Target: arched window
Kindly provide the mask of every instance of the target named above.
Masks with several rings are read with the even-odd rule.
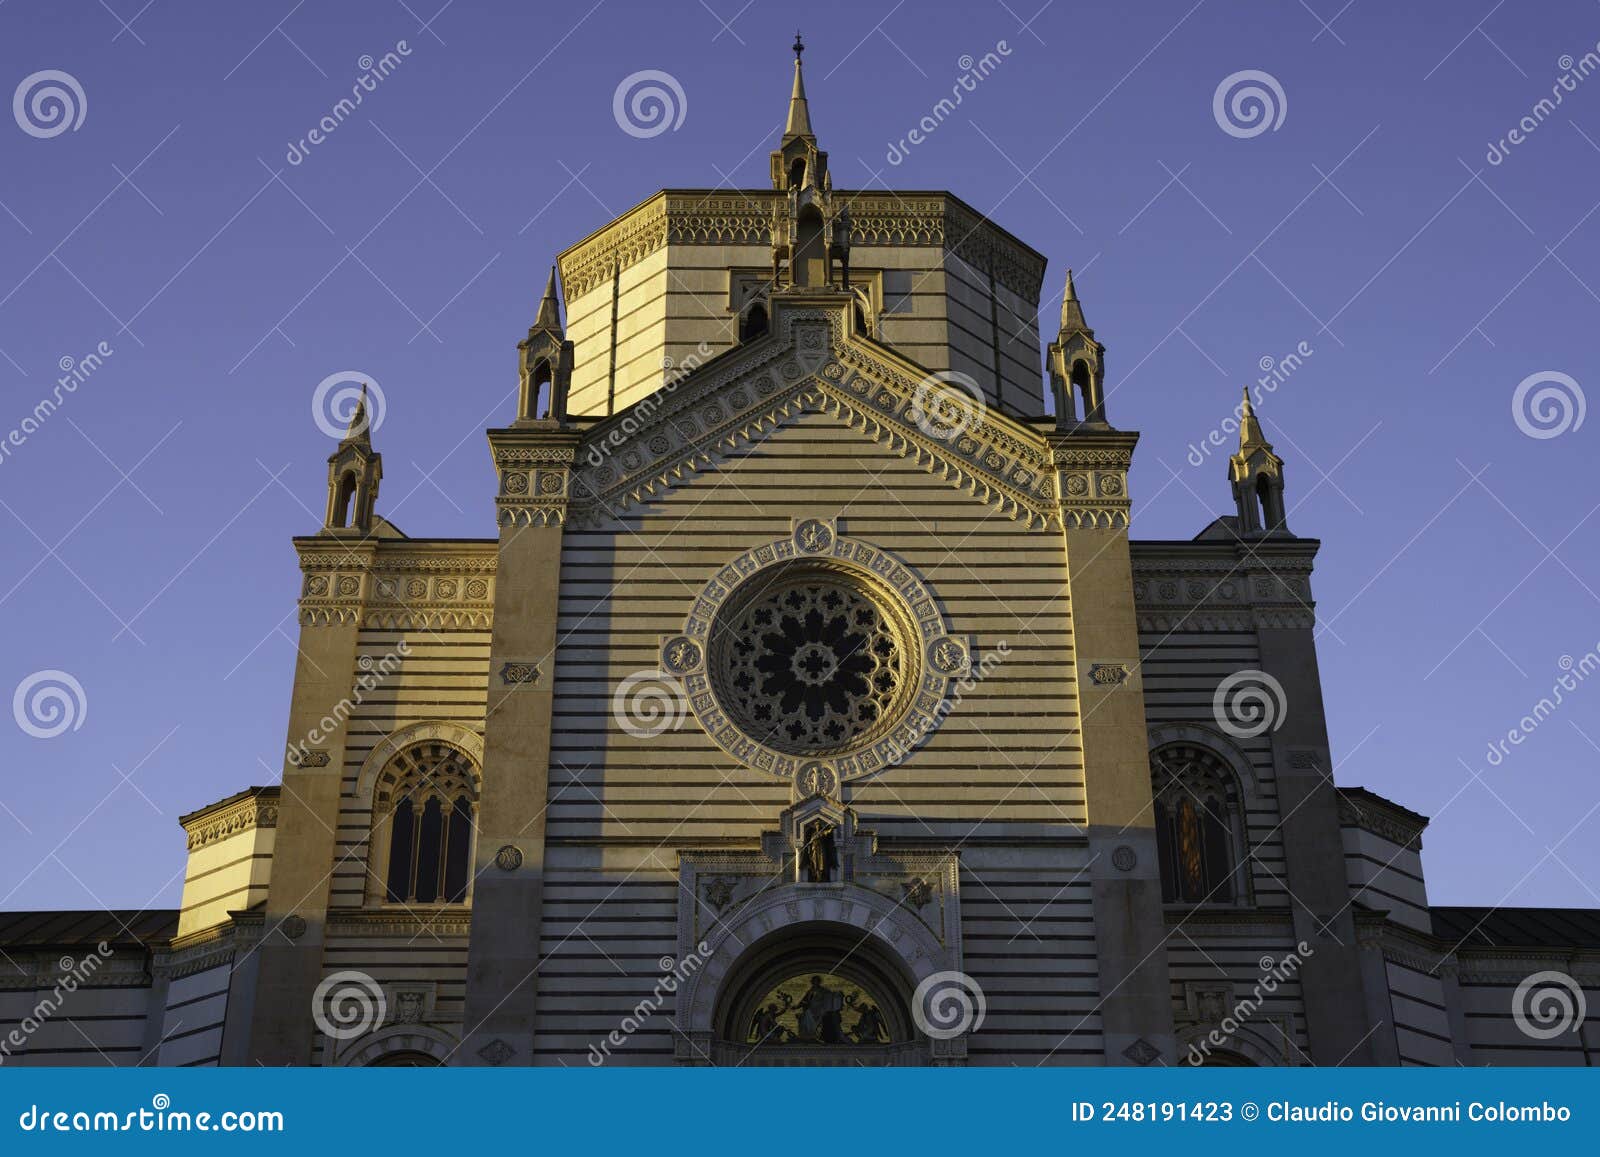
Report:
[[[789,174],[789,187],[796,188],[803,186],[805,178],[806,162],[803,157],[796,157],[791,163]]]
[[[768,332],[769,324],[767,310],[761,303],[757,302],[750,305],[740,320],[739,341],[744,342],[764,335]]]
[[[357,486],[357,474],[353,471],[347,471],[341,475],[336,488],[330,525],[336,528],[346,527],[350,524],[352,502]]]
[[[1075,411],[1080,401],[1085,421],[1094,417],[1091,393],[1091,374],[1088,364],[1082,360],[1074,361],[1070,374],[1071,390],[1070,400]],[[1068,416],[1075,418],[1075,414]]]
[[[1172,745],[1152,755],[1152,783],[1158,854],[1164,902],[1172,903],[1228,905],[1244,901],[1240,851],[1244,843],[1236,780],[1222,759],[1205,748]]]
[[[389,903],[460,903],[466,899],[470,881],[478,786],[477,773],[468,758],[449,744],[419,743],[398,753],[380,775],[374,795],[373,873],[382,883],[381,897]]]
[[[541,360],[534,366],[530,383],[530,390],[532,394],[532,416],[536,419],[544,419],[552,416],[552,370],[549,362]]]

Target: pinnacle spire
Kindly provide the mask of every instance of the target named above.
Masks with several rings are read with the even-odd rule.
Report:
[[[803,79],[803,68],[801,58],[805,46],[798,30],[793,48],[795,55],[794,80],[783,139],[786,141],[796,137],[813,137]]]
[[[1270,451],[1272,447],[1265,437],[1259,422],[1254,413],[1249,394],[1249,390],[1246,386],[1243,391],[1243,401],[1240,413],[1240,451],[1243,453],[1255,447],[1263,447]]]
[[[547,329],[558,332],[562,330],[556,284],[556,268],[552,266],[551,272],[533,324],[533,329]]]
[[[1075,287],[1071,268],[1067,272],[1061,314],[1061,332],[1089,331]]]
[[[347,444],[358,443],[370,447],[370,426],[367,408],[367,384],[363,382],[358,403],[351,416],[343,442]]]

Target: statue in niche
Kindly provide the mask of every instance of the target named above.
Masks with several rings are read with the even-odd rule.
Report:
[[[827,883],[832,881],[836,855],[834,832],[832,826],[819,820],[806,828],[801,851],[801,874],[804,881],[812,883]]]
[[[842,1013],[844,1006],[844,994],[824,985],[820,976],[814,974],[810,979],[810,987],[799,1003],[798,1038],[805,1041],[826,1044],[840,1044],[846,1041],[842,1026]]]

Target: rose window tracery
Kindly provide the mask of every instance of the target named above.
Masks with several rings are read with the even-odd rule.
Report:
[[[907,657],[895,625],[886,610],[858,585],[828,573],[811,573],[767,586],[739,604],[718,624],[717,644],[722,696],[727,713],[746,734],[775,749],[797,753],[838,749],[870,734],[892,715],[907,681]]]

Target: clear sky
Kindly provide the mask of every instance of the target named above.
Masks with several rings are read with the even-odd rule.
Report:
[[[491,536],[493,479],[482,429],[513,417],[516,353],[554,254],[661,187],[764,186],[789,87],[796,5],[754,2],[498,4],[420,0],[342,4],[11,1],[0,8],[0,96],[34,78],[0,133],[0,444],[101,344],[110,351],[43,422],[0,447],[0,693],[59,670],[84,689],[63,734],[38,739],[7,719],[0,736],[0,909],[176,904],[185,854],[176,816],[279,772],[291,678],[298,576],[289,538],[319,527],[330,441],[312,419],[312,392],[328,375],[352,369],[382,386],[383,513],[413,536]],[[1137,537],[1186,539],[1230,505],[1222,460],[1195,452],[1269,360],[1310,350],[1257,411],[1286,463],[1291,529],[1324,541],[1316,576],[1322,672],[1339,782],[1365,786],[1433,817],[1424,852],[1434,902],[1600,907],[1600,676],[1577,680],[1600,643],[1600,497],[1594,484],[1600,415],[1576,419],[1600,383],[1600,75],[1596,3],[1304,3],[824,0],[803,5],[812,118],[838,187],[948,188],[1049,256],[1043,329],[1053,331],[1065,267],[1074,266],[1088,319],[1106,345],[1112,422],[1142,431],[1132,484]],[[672,128],[623,130],[612,105],[620,82],[643,69],[669,73],[683,93]],[[361,105],[316,144],[307,135],[366,76]],[[1519,725],[1571,663],[1573,688],[1553,714]],[[1241,84],[1267,93],[1269,125],[1228,101]],[[55,86],[73,106],[68,127],[30,97]]]

